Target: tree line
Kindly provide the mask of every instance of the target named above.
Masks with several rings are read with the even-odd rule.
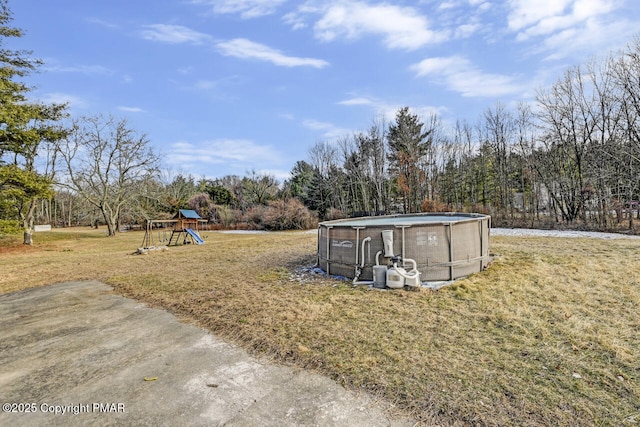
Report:
[[[315,227],[316,221],[350,216],[435,211],[472,211],[492,214],[494,224],[533,227],[559,224],[597,229],[633,228],[639,195],[640,145],[640,40],[635,40],[622,51],[602,60],[567,69],[552,86],[538,90],[534,102],[509,107],[499,102],[488,109],[473,123],[464,120],[446,124],[435,114],[423,119],[407,107],[400,108],[391,122],[375,118],[367,130],[332,141],[316,142],[309,151],[307,159],[296,162],[287,180],[280,184],[273,176],[250,171],[245,175],[208,179],[182,175],[168,176],[146,135],[132,128],[126,120],[105,116],[70,118],[65,105],[29,102],[30,88],[20,81],[42,65],[29,52],[8,50],[1,45],[8,38],[22,36],[22,31],[9,26],[12,19],[7,0],[0,0],[0,230],[14,227],[24,230],[24,242],[30,244],[34,223],[50,223],[57,226],[105,224],[111,237],[123,227],[143,223],[148,219],[170,218],[180,208],[191,208],[219,227],[263,228],[273,230]]]
[[[553,226],[559,224],[597,229],[633,229],[640,193],[640,39],[636,39],[623,50],[606,58],[570,68],[551,86],[537,90],[534,102],[509,107],[500,102],[486,109],[475,123],[462,120],[447,125],[435,114],[423,120],[406,107],[399,110],[392,124],[377,119],[367,131],[343,138],[336,143],[318,142],[310,151],[309,160],[296,163],[289,183],[292,193],[325,219],[352,213],[403,213],[452,210],[490,212],[495,224],[511,226]]]

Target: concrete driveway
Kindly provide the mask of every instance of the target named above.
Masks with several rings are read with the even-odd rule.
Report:
[[[97,281],[60,284],[0,295],[0,403],[4,404],[0,417],[0,425],[41,426],[129,425],[170,426],[393,426],[412,425],[411,421],[393,419],[367,395],[349,392],[329,379],[300,370],[269,364],[251,357],[242,349],[221,341],[204,330],[178,321],[173,315],[112,293],[112,288]]]

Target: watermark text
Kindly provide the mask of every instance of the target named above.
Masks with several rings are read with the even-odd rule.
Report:
[[[29,402],[17,403],[2,403],[2,412],[9,413],[36,413],[40,412],[57,415],[77,415],[85,413],[125,413],[126,409],[125,404],[120,402],[96,402],[60,405],[62,404],[41,403]]]

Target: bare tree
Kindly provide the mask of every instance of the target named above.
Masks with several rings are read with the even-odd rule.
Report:
[[[619,159],[617,171],[619,172],[619,182],[623,183],[625,197],[629,203],[640,194],[640,183],[637,178],[640,167],[640,78],[640,35],[630,44],[620,58],[611,65],[613,77],[618,90],[620,114],[620,126],[621,134],[618,152]],[[632,209],[629,213],[629,228],[633,228]]]
[[[351,211],[362,212],[370,212],[378,209],[378,186],[375,181],[378,170],[376,170],[378,158],[376,156],[379,146],[376,146],[377,140],[369,134],[361,133],[357,133],[351,138],[340,139],[338,143],[342,151],[344,159],[344,168],[346,175],[346,190],[349,197]]]
[[[533,113],[529,104],[521,102],[518,106],[516,119],[515,119],[517,131],[517,143],[513,151],[520,156],[522,163],[521,165],[522,171],[520,175],[520,187],[522,190],[523,215],[525,220],[529,211],[531,214],[531,225],[533,228],[533,221],[539,218],[540,211],[546,209],[546,206],[541,206],[542,195],[541,194],[542,189],[535,173],[535,165],[533,164],[536,145],[536,133]]]
[[[371,175],[374,191],[373,195],[374,205],[374,209],[379,212],[386,212],[390,210],[389,201],[388,168],[386,148],[385,131],[386,123],[383,117],[373,121],[370,127],[367,135],[370,153],[369,159]]]
[[[453,132],[452,138],[446,138],[439,144],[437,178],[436,184],[438,193],[441,201],[453,207],[458,210],[462,207],[465,195],[464,188],[464,180],[462,163],[463,159],[462,152],[463,146],[461,142],[462,137],[460,123],[457,122]]]
[[[460,198],[463,203],[467,203],[472,206],[476,205],[480,201],[479,192],[481,185],[479,182],[479,174],[477,158],[476,154],[477,150],[473,127],[469,122],[463,121],[457,121],[455,129],[454,140],[460,147],[460,152],[461,156],[460,163],[460,177],[462,188],[462,193]]]
[[[512,141],[516,127],[515,122],[512,115],[501,102],[497,102],[494,108],[488,108],[484,114],[484,124],[487,141],[493,155],[493,165],[496,178],[494,192],[495,196],[494,204],[502,211],[513,206],[511,194],[510,172],[510,164],[509,159],[511,152]]]
[[[584,101],[585,91],[584,76],[581,67],[573,67],[548,90],[539,91],[536,98],[539,108],[538,118],[542,121],[543,131],[542,139],[545,151],[539,151],[540,155],[536,162],[537,170],[541,179],[549,189],[552,197],[564,220],[572,222],[585,214],[585,176],[586,156],[590,134],[593,130],[594,123],[586,116]]]
[[[362,133],[356,134],[352,137],[342,137],[337,140],[337,144],[340,150],[342,157],[342,164],[345,174],[345,190],[347,197],[348,209],[353,212],[364,211],[369,210],[369,201],[370,197],[367,176],[367,160],[365,151],[366,149],[366,138]]]
[[[319,214],[320,218],[324,218],[328,211],[332,208],[337,209],[344,213],[348,211],[348,203],[346,193],[344,190],[346,178],[344,172],[339,165],[338,155],[338,151],[335,146],[327,142],[317,142],[309,149],[309,163],[315,172],[309,194],[310,198],[315,200],[313,205],[309,207],[313,210],[317,210]]]
[[[583,191],[585,204],[591,221],[594,217],[599,227],[608,227],[611,209],[617,202],[612,205],[612,201],[622,198],[632,198],[631,194],[626,191],[635,187],[635,177],[630,180],[622,173],[628,164],[623,148],[623,135],[621,126],[620,101],[622,97],[614,77],[614,58],[609,58],[604,61],[592,61],[587,64],[584,72],[586,83],[582,102],[584,106],[584,121],[592,124],[584,137],[587,145],[585,173],[587,178],[587,187]],[[624,183],[625,189],[613,189]]]
[[[60,183],[79,195],[98,209],[107,225],[109,236],[114,236],[118,230],[120,214],[125,205],[133,203],[137,196],[141,183],[157,174],[158,158],[150,146],[150,142],[144,134],[140,134],[129,127],[125,118],[117,121],[112,117],[106,118],[100,116],[83,118],[74,122],[70,135],[59,144],[59,155],[63,162],[65,179]]]
[[[249,175],[242,180],[242,190],[245,201],[250,205],[254,205],[259,204],[266,205],[268,201],[274,198],[279,188],[279,184],[274,176],[266,174],[260,174],[253,170],[252,170]]]

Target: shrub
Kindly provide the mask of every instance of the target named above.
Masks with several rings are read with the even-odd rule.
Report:
[[[422,212],[447,212],[452,209],[446,204],[434,200],[428,199],[422,200]]]
[[[278,200],[269,202],[268,206],[264,209],[262,217],[262,226],[268,230],[304,230],[317,227],[318,221],[317,216],[309,211],[298,199],[293,198],[288,200]]]
[[[15,220],[0,220],[0,234],[16,234],[23,230],[22,229],[22,228],[19,221]]]
[[[214,205],[214,220],[220,223],[225,230],[231,227],[231,225],[237,223],[238,219],[238,213],[233,210],[230,206],[226,205]]]
[[[263,205],[255,205],[248,210],[244,216],[244,221],[250,229],[257,229],[259,230],[264,228],[263,223],[263,218],[267,209],[267,207]]]
[[[188,202],[189,208],[196,211],[203,219],[214,220],[215,208],[213,203],[207,193],[198,193],[191,197]]]
[[[346,218],[346,216],[342,210],[335,208],[332,207],[327,210],[326,216],[325,220],[335,220],[342,219]]]
[[[495,213],[490,212],[490,208],[481,204],[469,204],[465,206],[464,212],[474,213],[478,213],[482,214],[495,216]]]

